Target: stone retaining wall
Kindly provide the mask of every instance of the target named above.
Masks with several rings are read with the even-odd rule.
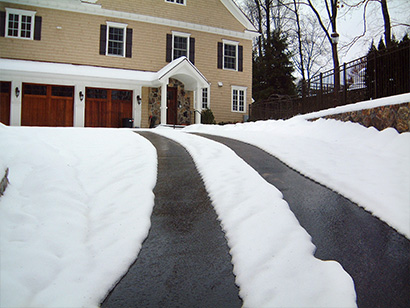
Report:
[[[325,116],[322,118],[329,119],[334,119],[344,121],[349,121],[359,123],[367,127],[371,127],[372,126],[379,130],[382,130],[386,128],[391,127],[395,128],[399,133],[406,132],[410,132],[410,103],[405,103],[401,104],[383,106],[370,109],[366,109],[355,111]]]

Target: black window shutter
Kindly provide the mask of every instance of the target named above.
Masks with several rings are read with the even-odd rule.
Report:
[[[238,46],[238,71],[242,72],[243,70],[243,46]]]
[[[101,25],[100,28],[100,55],[106,55],[106,44],[107,26],[105,25]]]
[[[189,53],[189,59],[193,65],[194,63],[195,65],[195,38],[190,38]]]
[[[218,69],[222,69],[223,67],[223,44],[222,42],[218,42],[217,53],[218,57],[217,64]]]
[[[35,16],[34,34],[34,40],[41,40],[42,21],[42,17],[40,16]]]
[[[126,37],[126,56],[127,58],[131,58],[132,56],[132,38],[133,30],[129,28],[127,28]]]
[[[0,36],[3,37],[5,36],[5,28],[6,16],[6,12],[2,12],[4,11],[0,12]]]
[[[167,34],[166,37],[166,62],[171,62],[172,60],[172,36],[171,34]]]

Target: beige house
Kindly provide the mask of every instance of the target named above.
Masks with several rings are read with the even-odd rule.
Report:
[[[124,126],[147,127],[151,125],[166,124],[186,125],[200,122],[201,110],[211,108],[217,121],[242,121],[246,117],[252,94],[252,39],[259,34],[232,0],[0,0],[0,122],[10,125],[98,127],[119,127]]]

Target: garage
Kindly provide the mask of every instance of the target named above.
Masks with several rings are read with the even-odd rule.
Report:
[[[73,126],[74,108],[74,87],[72,86],[53,85],[35,84],[23,83],[22,106],[21,121],[21,125],[28,126]]]
[[[97,88],[91,88],[87,87],[86,90],[85,115],[85,127],[107,127],[116,128],[125,126],[126,121],[132,118],[132,95],[133,91],[127,90],[121,90]]]
[[[11,86],[11,82],[0,82],[0,122],[6,125],[10,125],[10,102]]]

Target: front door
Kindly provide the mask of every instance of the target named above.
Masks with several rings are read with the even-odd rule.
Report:
[[[172,87],[168,87],[167,92],[167,124],[177,125],[178,124],[177,117],[178,110],[177,95],[177,88]]]

